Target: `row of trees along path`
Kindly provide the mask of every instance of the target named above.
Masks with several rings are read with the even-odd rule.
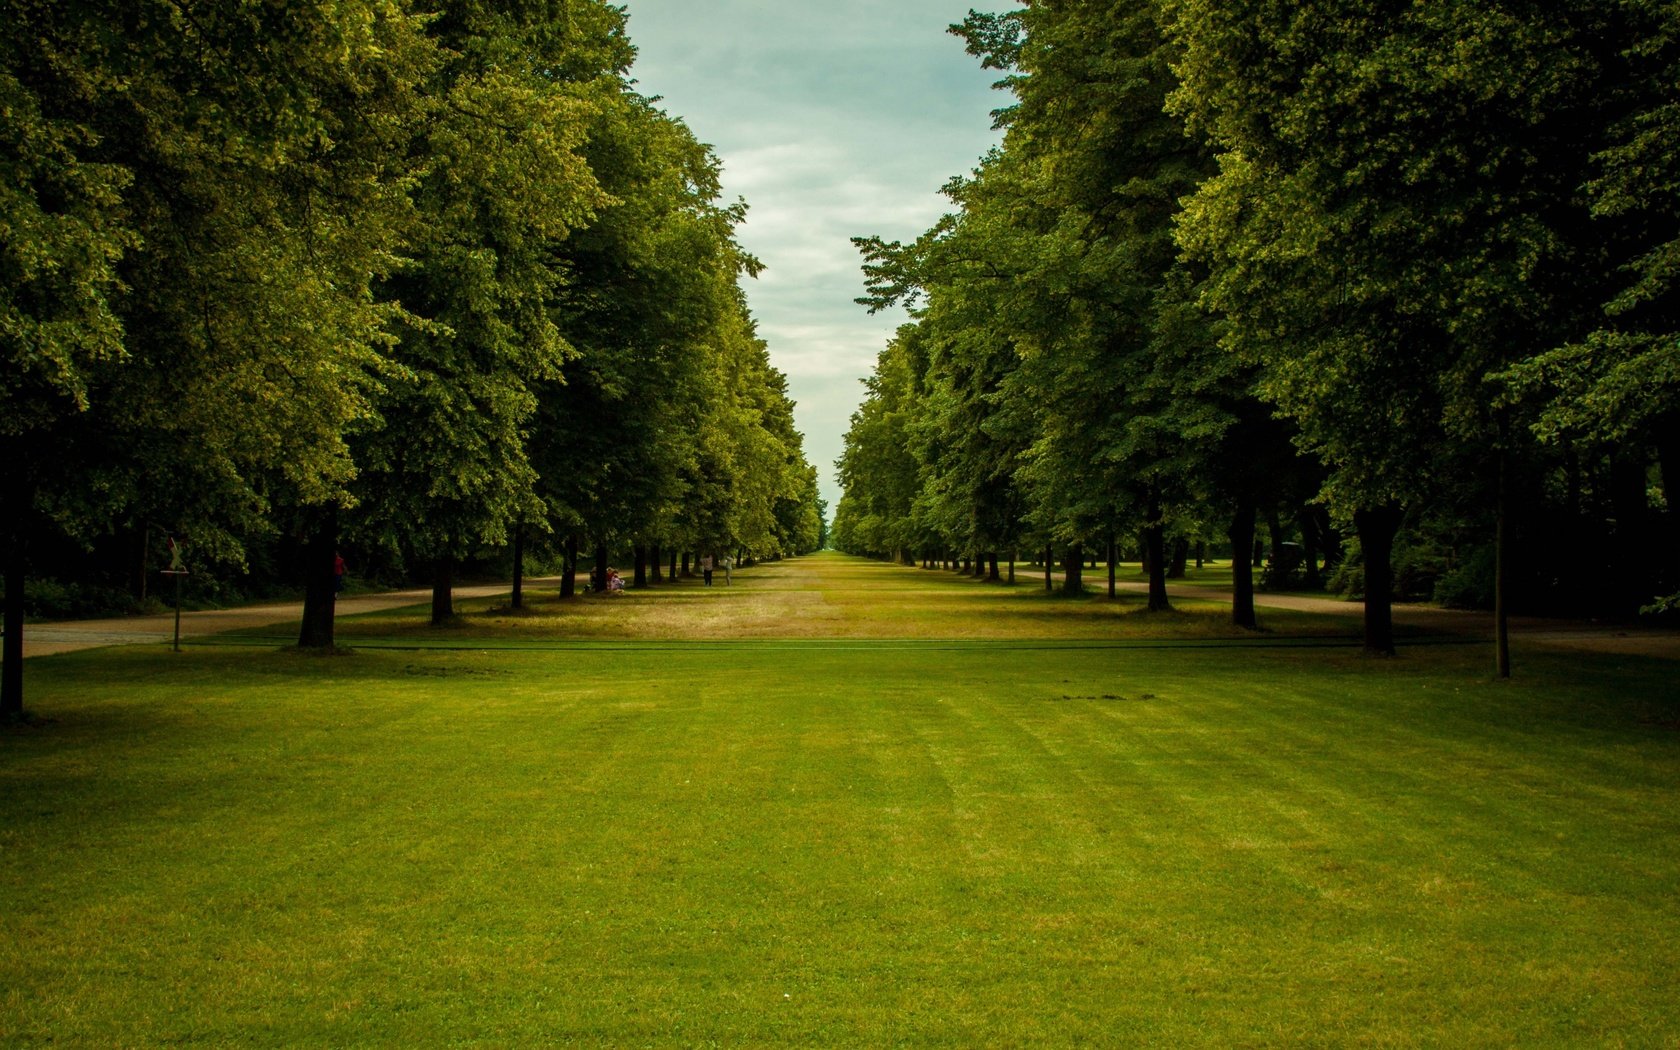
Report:
[[[1014,586],[937,569],[926,570],[828,553],[735,569],[728,587],[720,579],[697,600],[691,589],[703,586],[694,578],[668,582],[691,590],[677,603],[659,601],[667,587],[632,588],[624,597],[578,597],[579,602],[600,603],[622,628],[622,635],[720,639],[752,637],[830,639],[926,636],[906,628],[905,609],[923,601],[934,636],[1027,639],[1043,633],[1043,618],[1010,614],[1038,610],[1035,601],[1051,602],[1064,622],[1058,633],[1124,640],[1127,629],[1115,627],[1100,589],[1092,589],[1085,603],[1066,602],[1061,573],[1052,573],[1056,596],[1043,595],[1036,576],[1019,575]],[[1680,659],[1680,632],[1534,617],[1514,617],[1511,622],[1515,636],[1530,643],[1593,651]],[[162,644],[171,638],[173,617],[160,616],[39,625],[26,643],[25,654],[32,656],[121,644]],[[293,602],[184,614],[182,632],[189,640],[234,630],[296,624],[302,605]],[[1395,607],[1395,623],[1414,630],[1492,638],[1491,614],[1404,603]],[[1321,598],[1261,593],[1254,599],[1260,608],[1307,612],[1346,621],[1361,614],[1358,604]],[[340,598],[346,614],[414,607],[416,619],[424,619],[429,590],[413,590]],[[565,617],[577,604],[543,605],[558,595],[558,578],[525,581],[538,608],[554,616],[553,639],[566,639]],[[1219,587],[1189,582],[1171,586],[1174,601],[1229,599]],[[1117,582],[1117,601],[1133,609],[1149,585],[1132,569]],[[495,600],[511,594],[509,584],[480,584],[461,588],[462,597]],[[1026,603],[999,604],[1013,597]],[[643,616],[657,609],[657,621]]]
[[[911,244],[860,237],[871,310],[907,305],[913,315],[881,353],[847,437],[834,535],[840,549],[914,561],[1052,548],[1071,565],[1118,542],[1157,569],[1175,541],[1230,543],[1244,580],[1256,529],[1362,567],[1367,648],[1392,655],[1391,593],[1397,564],[1435,560],[1444,579],[1492,606],[1501,624],[1512,601],[1582,615],[1680,608],[1680,24],[1670,0],[1579,0],[1550,4],[1353,4],[1340,0],[1074,0],[995,15],[974,13],[953,30],[1001,81],[1003,146],[945,188],[954,210]],[[1166,580],[1155,576],[1149,604],[1167,606]],[[1253,613],[1239,587],[1236,622],[1252,624]]]
[[[0,374],[0,542],[6,599],[0,718],[23,713],[24,584],[119,549],[143,569],[166,534],[182,541],[195,574],[297,560],[263,582],[303,582],[308,595],[299,644],[332,648],[335,553],[347,546],[403,575],[431,574],[440,617],[448,615],[455,565],[469,555],[540,543],[563,548],[573,565],[580,547],[794,553],[819,546],[821,511],[783,375],[771,365],[739,283],[761,268],[735,239],[746,205],[721,199],[719,159],[681,121],[635,89],[626,8],[601,0],[516,5],[482,0],[342,0],[329,4],[176,3],[165,0],[0,1]]]

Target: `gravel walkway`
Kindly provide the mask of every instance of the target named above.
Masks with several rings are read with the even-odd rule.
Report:
[[[1535,617],[1513,617],[1510,624],[1513,639],[1559,648],[1680,660],[1680,631]],[[25,625],[23,654],[28,657],[113,645],[168,643],[173,638],[174,614],[151,616]],[[203,637],[233,630],[283,624],[295,629],[301,618],[301,604],[293,602],[258,605],[232,609],[182,613],[181,634],[183,639]],[[1431,632],[1492,638],[1494,620],[1489,612],[1444,609],[1426,605],[1396,604],[1393,611],[1397,626]],[[1357,619],[1364,613],[1361,603],[1306,596],[1255,594],[1256,607],[1292,610]],[[338,600],[338,612],[343,615],[388,610],[430,601],[430,588],[345,597]],[[1175,583],[1168,588],[1172,599],[1229,601],[1229,592],[1219,587]],[[509,583],[455,587],[456,598],[477,598],[510,593]],[[1146,591],[1146,584],[1128,580],[1117,585],[1127,591]],[[558,584],[557,579],[527,579],[527,588]]]
[[[1509,626],[1513,640],[1581,651],[1652,656],[1680,661],[1680,630],[1527,616],[1511,616]],[[1429,632],[1485,637],[1491,641],[1494,631],[1493,613],[1486,611],[1445,609],[1431,605],[1396,603],[1393,608],[1395,625]],[[1363,615],[1363,604],[1333,598],[1256,593],[1254,601],[1263,621],[1265,608],[1282,609],[1360,619]],[[1230,601],[1230,592],[1224,588],[1191,584],[1171,584],[1168,590],[1171,599]],[[1130,591],[1147,591],[1147,584],[1131,581],[1116,585]]]
[[[105,646],[170,642],[174,635],[174,613],[158,615],[95,620],[33,623],[24,627],[24,654],[25,658]],[[301,621],[301,602],[283,602],[220,610],[182,612],[180,633],[183,640],[208,636],[234,630],[275,625],[288,625],[294,633]],[[336,603],[338,615],[383,611],[431,601],[430,587],[390,592],[340,597]],[[455,599],[488,597],[511,593],[511,584],[457,586],[454,590]],[[526,579],[526,587],[532,589],[558,580]]]

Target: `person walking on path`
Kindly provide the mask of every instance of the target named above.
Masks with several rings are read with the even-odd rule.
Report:
[[[711,586],[713,581],[714,560],[712,555],[708,554],[701,557],[701,565],[703,578],[705,586]]]

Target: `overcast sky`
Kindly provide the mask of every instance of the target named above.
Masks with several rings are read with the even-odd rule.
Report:
[[[989,114],[1008,99],[990,88],[997,71],[984,70],[945,29],[965,16],[973,0],[627,0],[630,35],[640,54],[632,72],[644,94],[661,96],[664,110],[683,119],[723,160],[725,199],[745,198],[751,211],[739,239],[768,269],[745,289],[774,364],[787,374],[808,459],[816,466],[831,518],[839,493],[833,464],[877,353],[905,316],[901,313],[869,315],[852,301],[863,292],[859,258],[848,238],[876,234],[896,240],[911,240],[933,224],[950,203],[936,192],[951,175],[968,173],[997,139]]]

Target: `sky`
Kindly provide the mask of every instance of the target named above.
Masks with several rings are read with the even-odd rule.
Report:
[[[906,316],[897,310],[871,316],[853,300],[864,293],[859,257],[850,237],[873,235],[906,242],[925,232],[951,205],[937,190],[953,175],[968,174],[998,139],[989,114],[1009,100],[989,87],[1000,75],[965,52],[963,41],[945,31],[977,4],[970,0],[625,0],[638,56],[632,73],[642,94],[662,97],[661,108],[684,121],[722,160],[725,201],[744,198],[750,209],[738,239],[767,269],[743,285],[774,365],[787,375],[807,458],[816,468],[831,520],[840,495],[833,465],[878,353]]]

